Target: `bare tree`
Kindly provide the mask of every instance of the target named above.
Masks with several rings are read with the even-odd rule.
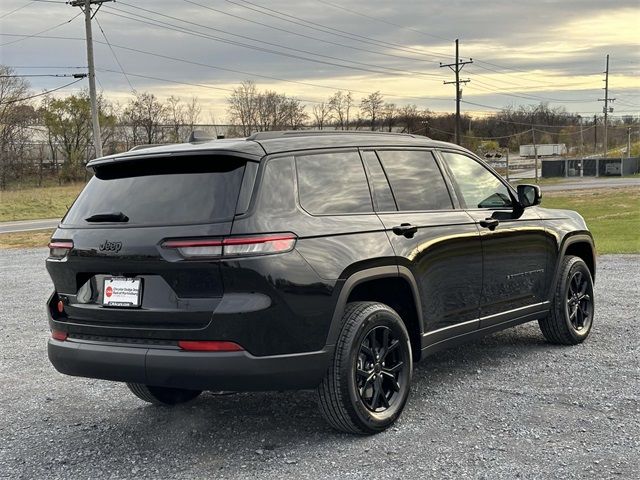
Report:
[[[180,141],[181,133],[185,124],[185,107],[181,102],[180,98],[173,95],[167,98],[167,104],[165,109],[166,121],[165,121],[170,127],[169,141],[172,143],[179,143]]]
[[[194,130],[194,126],[198,123],[202,110],[197,97],[192,97],[190,102],[186,105],[185,112],[185,121],[187,126],[189,130],[189,133]]]
[[[253,82],[246,81],[236,88],[228,99],[228,112],[231,123],[239,123],[239,135],[248,136],[254,131],[262,131],[286,128],[299,129],[307,118],[303,105],[297,100],[272,91],[259,92]]]
[[[349,129],[349,119],[350,111],[353,105],[353,98],[351,92],[345,93],[341,91],[338,91],[331,96],[328,103],[334,118],[336,119],[336,127],[338,127],[342,130]]]
[[[240,86],[234,89],[231,95],[228,99],[228,112],[231,122],[239,124],[242,136],[248,136],[256,128],[257,120],[257,89],[255,83],[251,81],[244,81]]]
[[[318,129],[322,130],[325,124],[331,120],[331,109],[330,105],[324,102],[319,103],[321,104],[315,104],[312,109],[312,113],[314,120],[315,125]]]
[[[392,132],[392,130],[398,120],[397,115],[397,108],[395,104],[391,103],[385,103],[382,110],[383,123],[388,130],[388,132]]]
[[[23,78],[12,76],[14,72],[12,68],[0,64],[0,189],[6,189],[9,176],[15,175],[22,166],[21,164],[29,138],[29,124],[35,116],[34,110],[24,99],[28,96],[29,84]]]
[[[376,121],[381,114],[382,109],[384,102],[383,98],[379,91],[377,91],[372,93],[366,97],[362,98],[360,105],[360,109],[362,114],[365,119],[369,119],[370,121],[371,130],[373,131],[375,128]]]
[[[141,130],[140,141],[149,144],[160,143],[163,138],[160,126],[162,121],[165,117],[166,108],[157,98],[154,94],[146,92],[135,92],[126,109],[126,114],[127,120],[131,122],[135,131]]]
[[[285,110],[285,123],[283,126],[290,129],[295,130],[302,128],[309,117],[305,110],[305,106],[298,100],[294,98],[288,98],[286,101],[284,106]]]

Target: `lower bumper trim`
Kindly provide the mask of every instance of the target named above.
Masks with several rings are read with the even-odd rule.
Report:
[[[325,375],[331,356],[329,349],[319,351],[271,356],[257,357],[245,352],[189,352],[173,349],[129,347],[49,339],[48,354],[50,361],[59,372],[69,375],[157,386],[204,390],[261,391],[315,388]]]

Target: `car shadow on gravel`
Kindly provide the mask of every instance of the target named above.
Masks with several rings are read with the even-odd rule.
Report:
[[[206,392],[189,404],[171,408],[147,405],[132,399],[124,405],[133,407],[104,413],[100,422],[83,424],[82,431],[57,438],[58,448],[71,451],[78,448],[80,437],[84,444],[92,445],[96,442],[116,453],[130,456],[132,452],[143,457],[172,455],[175,449],[187,448],[191,456],[217,458],[225,464],[236,455],[285,456],[303,442],[308,446],[344,439],[358,441],[356,437],[333,431],[323,420],[316,405],[315,393],[311,391],[294,392],[258,392],[222,394]],[[414,390],[431,391],[447,388],[453,376],[456,380],[491,366],[504,359],[525,363],[531,355],[550,348],[539,333],[528,327],[514,329],[492,335],[476,342],[441,352],[416,365],[413,380]],[[123,385],[111,391],[126,397],[130,394]],[[403,422],[412,422],[409,417],[394,428],[402,428]]]

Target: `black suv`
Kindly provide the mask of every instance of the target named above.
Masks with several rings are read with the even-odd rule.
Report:
[[[225,391],[317,389],[320,409],[333,428],[354,433],[376,433],[396,421],[407,401],[414,362],[443,348],[528,321],[537,320],[545,337],[553,343],[576,344],[588,337],[593,319],[594,242],[580,214],[537,207],[542,196],[537,186],[521,185],[515,190],[477,156],[455,145],[402,134],[295,132],[265,132],[243,139],[204,141],[143,149],[93,160],[87,165],[95,174],[54,232],[46,265],[56,287],[47,305],[52,336],[48,344],[49,358],[57,370],[66,374],[125,382],[133,393],[147,402],[172,405],[191,400],[205,390]]]

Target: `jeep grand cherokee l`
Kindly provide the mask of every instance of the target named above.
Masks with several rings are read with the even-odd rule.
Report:
[[[149,403],[173,405],[193,399],[204,390],[256,390],[317,389],[320,409],[332,427],[350,433],[376,433],[396,421],[409,396],[413,363],[441,349],[535,319],[550,342],[571,345],[584,341],[593,322],[594,242],[581,216],[574,212],[541,208],[539,187],[521,184],[516,191],[477,156],[455,145],[409,135],[364,133],[268,132],[241,139],[206,141],[138,150],[93,160],[87,166],[95,174],[54,232],[46,265],[55,287],[47,306],[52,336],[48,344],[48,356],[57,370],[66,374],[125,382],[133,393]]]

